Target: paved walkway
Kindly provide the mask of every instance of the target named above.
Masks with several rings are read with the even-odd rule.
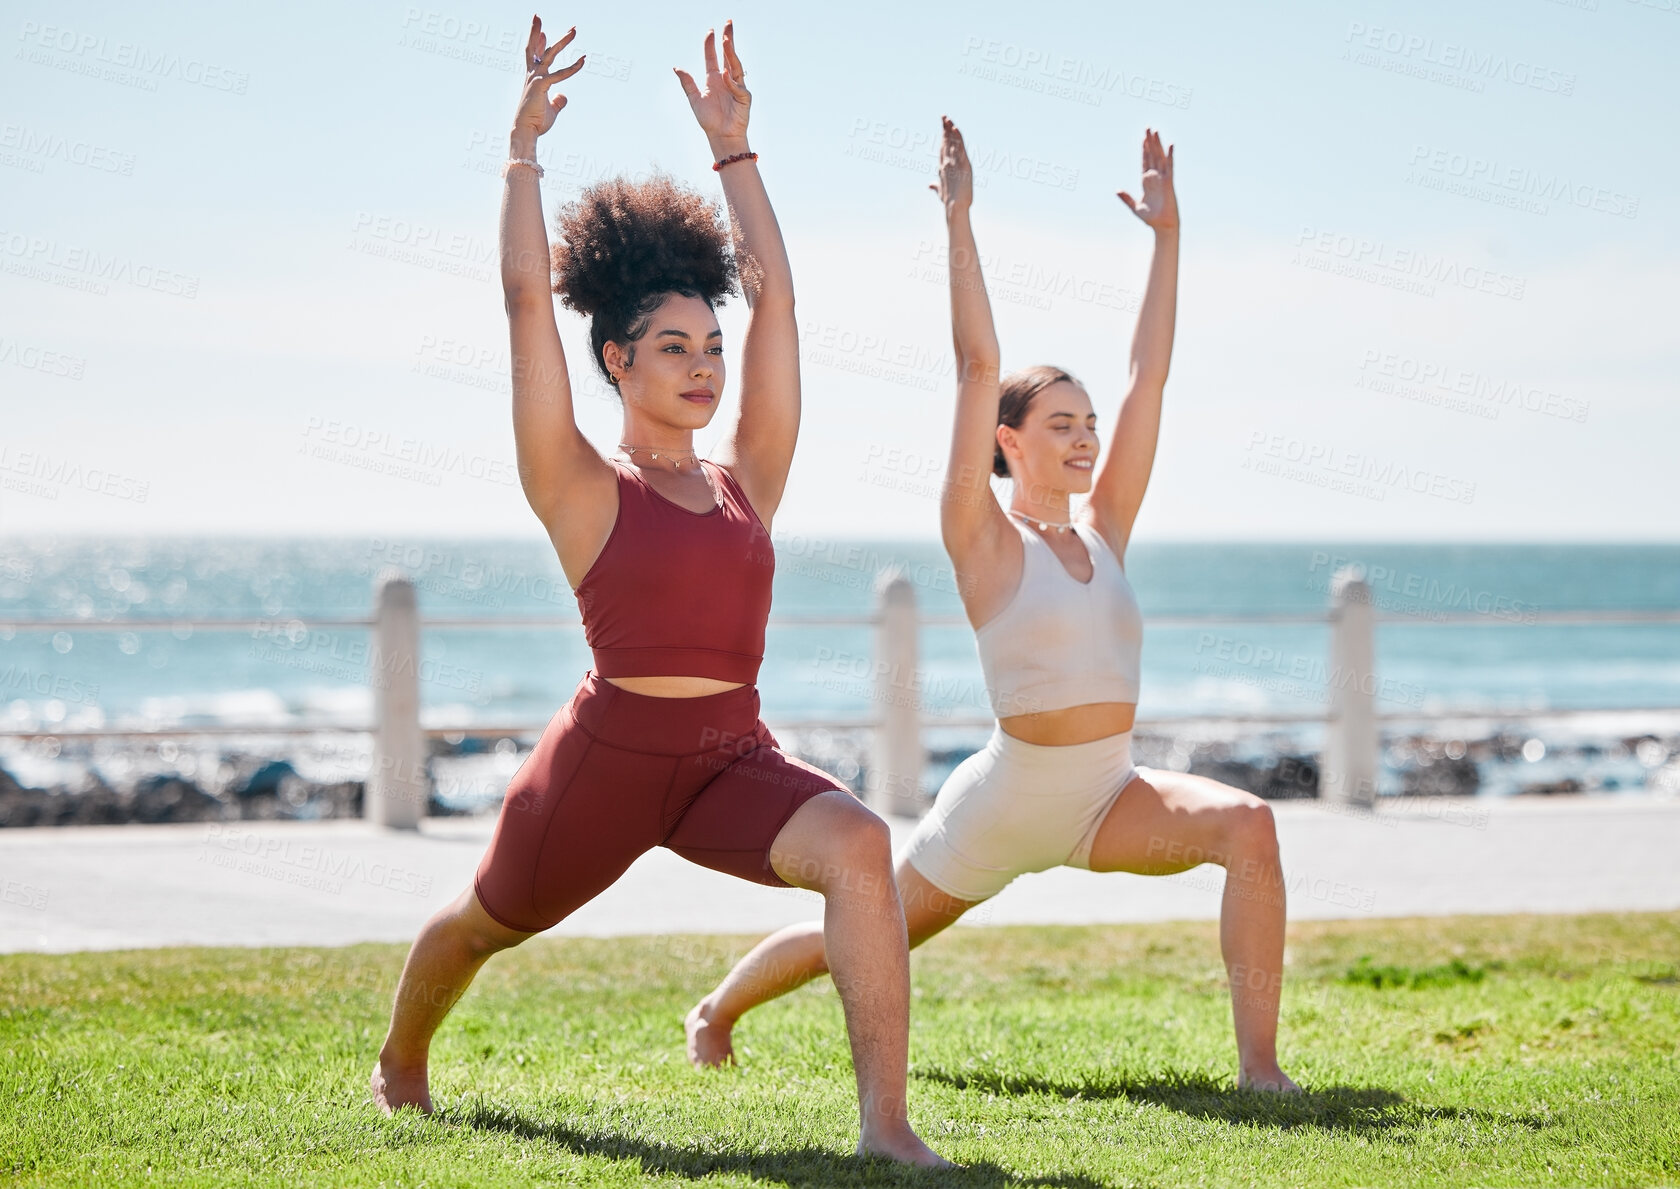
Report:
[[[417,833],[384,831],[359,822],[248,823],[0,830],[0,952],[89,950],[184,945],[335,945],[374,940],[410,940],[425,918],[466,885],[492,830],[490,820],[436,819]],[[1629,796],[1504,800],[1439,800],[1367,813],[1336,813],[1314,803],[1276,804],[1292,919],[1490,913],[1680,909],[1680,801]],[[591,935],[704,932],[755,934],[820,915],[820,899],[811,893],[753,885],[699,868],[658,849],[640,859],[614,887],[555,928],[554,934]],[[1217,917],[1224,871],[1205,865],[1175,877],[1149,878],[1062,869],[1024,877],[965,919],[974,924],[1126,922]],[[913,823],[894,820],[894,836],[902,841]]]

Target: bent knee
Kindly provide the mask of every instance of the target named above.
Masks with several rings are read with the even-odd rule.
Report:
[[[874,813],[861,814],[847,825],[839,847],[844,861],[861,868],[875,870],[891,868],[891,837],[889,825]]]
[[[493,918],[476,898],[476,893],[470,889],[460,899],[433,918],[433,926],[444,931],[468,951],[476,956],[483,957],[518,945],[536,934],[516,930]]]
[[[530,934],[511,935],[505,930],[492,931],[479,928],[468,928],[463,931],[463,939],[469,950],[475,955],[485,957],[521,944]]]
[[[825,894],[840,892],[878,894],[892,887],[892,861],[890,829],[885,821],[871,813],[858,815],[837,833],[822,866],[822,872],[817,881],[817,889]]]
[[[1257,852],[1275,853],[1277,849],[1276,825],[1273,809],[1267,801],[1251,794],[1243,793],[1239,801],[1222,812],[1226,848],[1231,852],[1252,855]]]

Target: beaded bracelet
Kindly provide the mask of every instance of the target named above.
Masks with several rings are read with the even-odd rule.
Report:
[[[755,152],[748,151],[727,156],[719,161],[715,162],[712,167],[716,171],[721,171],[722,166],[741,160],[757,160],[759,155]]]
[[[535,159],[509,159],[504,165],[501,172],[504,179],[508,174],[509,170],[516,165],[523,165],[534,169],[536,174],[540,178],[544,173],[544,169]]]

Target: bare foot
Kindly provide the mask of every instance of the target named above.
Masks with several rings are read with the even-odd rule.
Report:
[[[685,1020],[688,1059],[696,1068],[715,1067],[735,1063],[731,1038],[732,1024],[710,1018],[706,1000],[701,1000],[688,1014]]]
[[[1240,1071],[1237,1083],[1239,1089],[1266,1091],[1289,1094],[1297,1094],[1302,1092],[1300,1087],[1295,1083],[1274,1063],[1268,1068],[1251,1071],[1247,1069]]]
[[[877,1155],[899,1162],[921,1167],[940,1168],[955,1168],[962,1167],[940,1156],[930,1148],[906,1125],[891,1134],[879,1132],[861,1137],[857,1152],[858,1156]]]
[[[376,1062],[370,1077],[370,1087],[374,1102],[384,1114],[390,1115],[403,1106],[412,1106],[428,1116],[433,1112],[425,1070],[410,1075],[384,1071],[381,1062]]]

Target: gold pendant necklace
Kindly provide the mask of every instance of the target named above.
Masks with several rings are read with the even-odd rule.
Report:
[[[634,461],[634,456],[638,451],[648,453],[651,460],[657,460],[662,453],[649,447],[636,446],[620,442],[618,448],[630,454]],[[683,464],[684,459],[678,457],[676,452],[664,451],[665,455],[672,460],[674,469],[680,469]],[[687,461],[698,463],[694,451],[688,451],[685,456]]]
[[[710,490],[714,507],[722,507],[723,501],[716,484],[705,468],[700,465],[694,452],[690,451],[686,456],[687,460],[695,463]],[[646,447],[635,446],[620,442],[619,449],[631,455],[631,462],[635,461],[634,456],[637,451],[647,452],[652,460],[657,460],[662,452]],[[682,462],[671,451],[664,451],[667,457],[672,459],[674,472],[680,472]]]

